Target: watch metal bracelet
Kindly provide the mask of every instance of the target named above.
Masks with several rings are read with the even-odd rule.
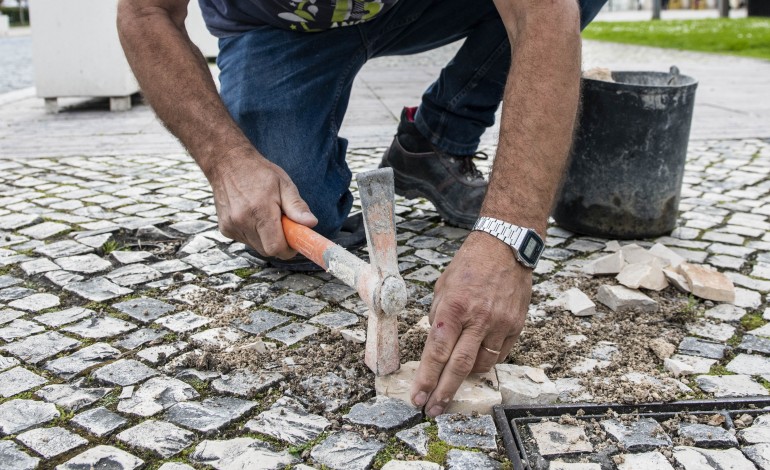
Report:
[[[476,222],[473,229],[485,232],[494,236],[514,248],[517,248],[519,240],[526,230],[521,227],[501,221],[497,219],[489,217],[480,217]]]
[[[531,229],[514,225],[491,217],[480,217],[474,225],[473,230],[483,231],[497,238],[510,246],[514,253],[517,260],[526,267],[535,268],[544,247],[544,244],[537,232]]]

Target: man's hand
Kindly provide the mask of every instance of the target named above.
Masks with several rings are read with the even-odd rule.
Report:
[[[504,95],[499,143],[481,215],[488,216],[544,233],[557,188],[565,167],[571,142],[579,95],[580,71],[580,11],[576,0],[494,0],[511,41],[512,61]],[[532,272],[516,261],[512,250],[502,242],[485,233],[473,232],[468,237],[452,262],[436,284],[431,314],[432,324],[412,390],[412,402],[418,406],[424,406],[428,415],[434,417],[444,412],[465,377],[472,371],[485,371],[506,356],[523,328],[531,295]]]
[[[184,25],[189,0],[120,0],[118,15],[118,31],[126,55],[146,97],[169,130],[183,142],[212,185],[221,232],[226,236],[249,245],[263,255],[288,259],[296,253],[287,246],[281,224],[281,213],[285,214],[295,222],[311,227],[318,223],[286,173],[259,154],[233,120],[219,96],[207,62],[190,40]]]
[[[436,284],[430,315],[431,327],[411,393],[413,404],[424,408],[429,417],[434,417],[443,413],[466,376],[472,372],[486,372],[497,363],[505,359],[523,328],[531,295],[532,271],[516,261],[510,247],[491,236],[480,232],[472,232]],[[491,353],[486,348],[500,353]]]
[[[300,196],[296,187],[283,169],[265,159],[254,150],[237,148],[225,155],[221,164],[208,175],[213,191],[220,229],[223,235],[249,245],[263,255],[288,259],[297,253],[287,245],[281,222],[282,213],[295,222],[311,227],[315,226],[318,222],[305,202]]]

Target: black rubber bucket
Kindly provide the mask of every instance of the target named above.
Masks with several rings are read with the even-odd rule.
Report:
[[[612,72],[615,83],[584,78],[582,82],[583,98],[570,164],[553,215],[559,225],[577,233],[612,238],[628,239],[654,237],[671,232],[676,223],[697,83],[695,79],[680,74],[673,66],[670,73],[646,72]]]

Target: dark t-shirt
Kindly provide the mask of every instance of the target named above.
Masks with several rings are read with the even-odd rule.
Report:
[[[383,14],[399,0],[374,0],[370,1],[352,0],[308,0],[304,1],[284,0],[199,0],[204,19],[210,32],[217,37],[233,36],[250,30],[258,26],[269,25],[280,28],[304,32],[313,32],[365,22]]]

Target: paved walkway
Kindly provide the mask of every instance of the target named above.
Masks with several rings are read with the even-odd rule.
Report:
[[[73,105],[60,115],[44,115],[42,103],[25,89],[0,96],[0,433],[0,466],[4,469],[112,467],[121,469],[266,468],[321,466],[336,469],[379,468],[389,460],[431,460],[449,468],[497,468],[505,461],[501,438],[489,416],[469,417],[449,416],[430,422],[398,400],[371,400],[375,380],[361,362],[367,314],[354,293],[324,274],[291,274],[267,268],[218,232],[210,190],[198,169],[141,103],[126,113],[108,113],[106,102],[69,101]],[[768,114],[766,62],[594,43],[586,44],[586,64],[660,68],[674,62],[703,81],[684,181],[678,229],[669,237],[638,241],[644,247],[660,241],[693,263],[707,263],[727,273],[738,288],[734,307],[688,297],[671,287],[651,295],[667,315],[654,317],[616,314],[598,301],[596,316],[576,318],[548,304],[569,287],[580,287],[594,297],[599,284],[617,284],[613,278],[592,279],[581,271],[587,261],[602,256],[608,240],[579,236],[553,225],[549,230],[548,249],[535,275],[536,291],[524,337],[532,345],[511,356],[511,361],[534,369],[507,368],[477,383],[470,401],[489,396],[515,403],[620,399],[632,402],[672,398],[766,395],[770,366],[770,298],[770,137],[765,126]],[[389,141],[401,106],[416,102],[422,89],[451,54],[452,47],[430,54],[371,62],[358,79],[344,133],[351,138],[350,163],[355,172],[375,167]],[[404,360],[416,360],[426,333],[418,324],[430,305],[434,284],[467,232],[444,226],[429,202],[397,199],[400,267],[408,283],[410,302],[401,324]],[[641,454],[642,447],[613,450],[615,457],[630,451],[650,469],[682,449],[667,441],[659,455]],[[709,459],[744,459],[760,451],[741,436],[741,449],[717,450]],[[536,339],[581,343],[548,366],[549,351]],[[629,333],[642,331],[660,336],[661,354]],[[575,453],[561,447],[546,458],[572,460]],[[628,334],[611,333],[615,321],[631,329]],[[586,451],[583,457],[598,461],[603,456]],[[701,442],[691,452],[709,452]],[[484,144],[489,151],[495,141],[491,135]],[[675,362],[663,360],[676,351]],[[610,387],[623,392],[607,396]]]
[[[770,103],[766,91],[770,86],[770,61],[700,53],[587,41],[584,48],[584,68],[602,66],[617,70],[644,70],[667,71],[671,65],[677,65],[682,72],[699,80],[691,137],[696,140],[714,138],[770,137]],[[0,128],[0,155],[21,158],[44,156],[98,155],[111,152],[136,154],[174,152],[182,149],[156,120],[148,107],[140,105],[126,115],[114,115],[103,112],[107,107],[106,102],[85,102],[76,99],[62,100],[65,106],[69,103],[74,106],[70,111],[54,116],[44,115],[42,100],[34,98],[34,89],[24,89],[0,96],[0,119],[5,125]],[[418,104],[422,93],[453,54],[457,46],[452,45],[431,53],[420,54],[407,58],[384,58],[373,61],[366,65],[356,80],[348,113],[340,133],[349,138],[351,147],[387,146],[391,140],[402,106]],[[495,145],[497,137],[497,125],[484,135],[483,145]]]

